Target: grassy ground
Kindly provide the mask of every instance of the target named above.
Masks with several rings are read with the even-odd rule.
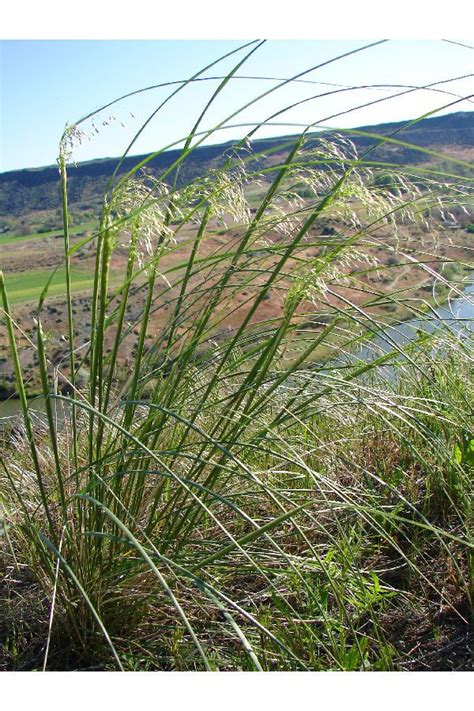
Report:
[[[13,304],[29,301],[37,302],[40,295],[51,275],[51,270],[38,270],[32,269],[16,275],[10,275],[6,277],[6,282],[9,292],[11,304]],[[90,291],[92,287],[94,279],[92,274],[76,268],[71,275],[72,291]],[[66,286],[65,273],[64,268],[58,270],[51,283],[50,290],[50,295],[65,295]]]
[[[0,236],[0,246],[4,246],[9,245],[13,246],[19,243],[41,241],[53,237],[59,237],[63,234],[63,230],[59,229],[57,230],[53,230],[40,233],[33,233],[26,235],[17,235],[8,233]],[[79,225],[77,225],[71,228],[71,234],[81,234],[86,231],[93,230],[96,226],[96,221],[90,221]]]
[[[80,578],[112,639],[123,668],[133,670],[217,668],[224,670],[280,669],[344,670],[465,670],[471,668],[469,515],[472,473],[472,366],[468,357],[451,352],[447,358],[418,353],[418,363],[429,376],[403,365],[398,385],[375,378],[340,386],[302,370],[307,395],[300,403],[302,422],[284,418],[263,440],[261,432],[276,410],[261,413],[224,466],[217,444],[213,450],[222,467],[213,473],[210,450],[198,479],[196,457],[203,447],[198,432],[186,439],[184,421],[165,427],[153,455],[162,461],[164,490],[153,533],[144,515],[160,487],[160,475],[151,471],[141,485],[141,515],[128,516],[114,501],[111,489],[108,505],[123,522],[112,527],[107,508],[98,523],[95,503],[114,482],[116,447],[112,447],[100,475],[105,485],[82,482],[92,503],[76,501],[68,516],[70,529],[77,531],[81,514],[95,531],[100,524],[106,538],[85,538],[83,544],[95,551],[95,562]],[[48,582],[39,574],[37,554],[26,560],[22,533],[13,526],[9,528],[17,563],[6,548],[3,557],[1,666],[10,669],[40,669],[44,661],[51,601]],[[69,590],[67,567],[57,579],[60,585],[48,658],[49,669],[116,669],[113,656],[79,590]],[[208,483],[207,512],[201,511],[178,482],[164,473],[186,472],[186,481]],[[27,444],[17,440],[14,452],[4,450],[4,461],[15,479],[13,465],[22,470],[28,462]],[[177,598],[193,632],[204,648],[204,658],[196,648],[190,630],[181,629],[176,614]],[[77,539],[61,538],[64,560],[75,566]],[[223,414],[220,409],[200,419],[199,431],[212,431]],[[56,488],[54,471],[44,469],[44,483],[53,498]],[[61,466],[67,466],[72,444],[61,436]],[[22,486],[32,506],[38,494],[33,479]],[[162,588],[153,560],[171,587],[173,598]],[[68,596],[79,611],[70,619]],[[65,482],[68,496],[77,490],[73,482]],[[10,507],[6,525],[14,524],[16,517]],[[324,397],[310,396],[311,389],[326,391]],[[47,437],[36,440],[42,452],[47,445]],[[8,492],[8,480],[2,477],[3,490]]]

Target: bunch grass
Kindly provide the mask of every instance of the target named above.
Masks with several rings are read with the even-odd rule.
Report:
[[[318,138],[312,125],[275,148],[276,161],[264,167],[250,143],[262,124],[252,126],[216,168],[189,184],[180,179],[188,156],[203,142],[233,123],[238,111],[211,128],[202,128],[210,107],[262,43],[242,46],[240,59],[220,81],[184,142],[180,158],[160,175],[145,170],[157,152],[124,173],[120,171],[125,155],[165,104],[214,65],[179,84],[138,131],[108,182],[98,231],[86,239],[96,246],[90,332],[80,349],[75,335],[72,278],[76,251],[69,239],[67,176],[74,142],[93,113],[67,129],[61,139],[59,160],[64,228],[69,394],[59,392],[41,319],[51,280],[43,289],[37,310],[36,349],[47,418],[34,422],[24,386],[14,317],[2,275],[0,281],[4,317],[20,400],[23,432],[2,454],[2,499],[8,543],[2,555],[33,582],[47,626],[26,663],[31,668],[321,670],[409,669],[410,659],[392,628],[399,615],[431,615],[434,606],[467,626],[472,596],[469,567],[472,561],[471,494],[474,442],[472,426],[472,341],[454,339],[448,329],[432,338],[424,328],[431,316],[397,290],[383,295],[372,292],[362,278],[381,265],[366,264],[370,247],[381,244],[377,229],[389,228],[395,245],[399,229],[445,206],[469,203],[471,181],[455,177],[460,160],[451,160],[452,173],[425,168],[414,177],[395,164],[377,163],[375,149],[385,144],[408,147],[399,137],[365,134],[377,143],[360,154],[343,133],[336,139]],[[420,320],[419,337],[404,347],[393,341],[388,351],[350,361],[339,358],[379,332],[383,319],[374,307],[401,302]],[[109,280],[114,250],[125,241],[128,251],[121,284]],[[169,267],[168,257],[184,247],[181,236],[190,224],[196,225],[183,262]],[[368,296],[362,306],[343,295],[344,285],[358,285]],[[328,217],[344,225],[343,233],[325,236],[317,228]],[[143,311],[136,320],[128,318],[133,290],[143,294]],[[169,312],[162,328],[149,339],[154,316],[166,304]],[[389,191],[375,178],[390,169],[401,189]],[[245,192],[258,182],[260,201],[251,211]],[[230,236],[227,242],[211,243],[219,219]],[[9,666],[21,666],[8,639],[3,644]],[[90,375],[87,387],[79,387],[76,374],[87,365]],[[266,91],[263,96],[303,77],[304,72]],[[133,353],[125,372],[119,357],[126,350]],[[263,310],[269,298],[280,305],[269,315]],[[304,200],[294,189],[303,182]],[[458,295],[462,288],[446,282]],[[61,427],[56,413],[64,409]]]

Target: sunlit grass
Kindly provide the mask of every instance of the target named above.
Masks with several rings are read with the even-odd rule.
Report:
[[[36,302],[41,294],[51,276],[51,269],[29,269],[28,271],[5,275],[5,280],[9,295],[10,303],[15,304],[27,302]],[[89,293],[92,289],[94,282],[94,276],[92,272],[79,267],[72,269],[71,276],[71,290],[73,293],[84,292]],[[49,296],[66,296],[66,277],[64,268],[59,268],[56,273],[49,287],[48,292]]]
[[[17,235],[8,233],[6,234],[0,235],[0,246],[11,245],[32,241],[41,240],[53,237],[58,237],[62,236],[63,232],[61,229],[37,233],[33,233],[26,235]],[[88,230],[93,230],[96,226],[96,221],[91,220],[75,226],[71,228],[71,235],[81,234]]]

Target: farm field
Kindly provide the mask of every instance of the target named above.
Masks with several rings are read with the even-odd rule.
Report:
[[[24,302],[36,302],[51,276],[51,270],[46,269],[40,270],[30,269],[30,270],[13,275],[6,276],[6,284],[9,291],[11,305]],[[84,291],[89,294],[93,284],[93,275],[89,272],[78,269],[74,269],[71,274],[72,284],[72,292]],[[64,297],[65,293],[65,273],[64,268],[58,270],[51,282],[49,292],[51,296],[59,295]]]
[[[26,242],[34,241],[36,242],[53,237],[55,238],[59,238],[63,236],[63,229],[58,229],[56,230],[51,230],[40,233],[35,232],[30,234],[24,235],[6,234],[0,235],[0,246],[6,246],[4,245],[14,246]],[[91,220],[91,221],[70,228],[71,235],[82,234],[96,227],[96,222]]]

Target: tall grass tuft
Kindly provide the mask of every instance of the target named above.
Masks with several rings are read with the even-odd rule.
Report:
[[[416,171],[378,159],[377,148],[404,146],[403,134],[376,136],[375,142],[360,150],[345,132],[318,135],[315,124],[261,154],[255,139],[265,122],[251,126],[215,166],[194,180],[186,180],[186,159],[202,144],[238,120],[239,111],[210,128],[205,126],[209,110],[260,43],[242,46],[235,68],[217,81],[215,90],[190,132],[175,163],[159,174],[148,167],[156,153],[124,173],[121,158],[105,192],[99,226],[89,241],[96,253],[89,333],[75,333],[69,268],[79,257],[69,238],[67,176],[73,144],[93,114],[65,130],[59,160],[63,207],[67,295],[68,390],[59,391],[42,321],[48,286],[37,308],[36,350],[46,411],[44,422],[33,421],[23,381],[16,326],[4,281],[0,276],[3,310],[21,403],[22,430],[2,454],[2,501],[8,542],[2,554],[6,565],[24,566],[48,625],[39,631],[32,668],[316,670],[408,669],[412,659],[395,628],[400,618],[427,621],[436,608],[465,628],[471,601],[469,570],[473,547],[470,525],[470,483],[474,463],[472,341],[444,328],[432,335],[433,307],[413,297],[401,279],[409,266],[460,296],[463,286],[444,277],[436,246],[446,238],[439,212],[472,204],[472,179],[456,177],[456,159],[449,173],[424,165]],[[378,351],[372,338],[392,321],[416,316],[417,336],[404,345],[387,330],[383,349]],[[112,288],[110,275],[120,251],[121,284]],[[173,90],[169,99],[202,77],[207,68]],[[278,91],[297,76],[276,84],[264,94]],[[86,369],[90,375],[85,386],[77,376]],[[393,287],[380,288],[387,273]],[[390,251],[394,263],[379,260]],[[258,105],[259,95],[242,108]]]

